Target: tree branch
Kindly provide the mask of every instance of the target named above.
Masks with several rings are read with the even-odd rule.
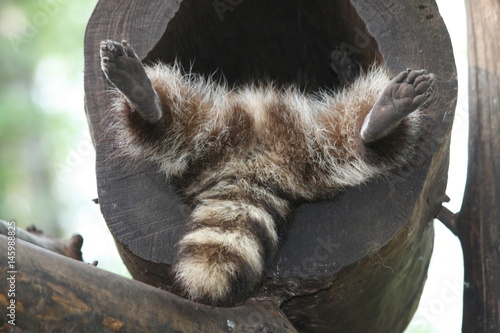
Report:
[[[57,239],[44,234],[41,230],[37,229],[34,225],[25,230],[16,228],[16,238],[20,239],[43,248],[56,253],[69,257],[76,260],[83,261],[81,249],[83,244],[83,239],[81,235],[74,235],[70,238],[66,240]],[[0,219],[0,234],[8,235],[9,223]]]
[[[6,264],[10,260],[7,255],[7,238],[0,234],[0,263],[0,278],[4,281],[14,274],[15,296],[11,298],[6,291],[2,290],[0,296],[0,307],[5,310],[13,298],[15,302],[16,328],[29,331],[128,332],[221,332],[297,332],[283,314],[273,303],[252,301],[236,308],[216,308],[195,303],[154,287],[110,273],[87,264],[61,256],[32,245],[18,239],[15,246],[15,274],[7,273],[9,269]],[[3,314],[0,318],[0,327],[8,325],[5,321],[10,318]]]
[[[443,206],[441,206],[441,208],[436,217],[439,221],[443,223],[454,235],[457,235],[457,214],[454,213],[450,211],[447,207]]]

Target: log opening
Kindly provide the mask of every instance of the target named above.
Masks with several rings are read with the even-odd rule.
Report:
[[[354,61],[365,68],[375,62],[381,62],[382,58],[376,42],[350,2],[341,0],[329,1],[324,0],[307,3],[301,0],[285,1],[268,1],[264,0],[223,2],[219,1],[203,1],[190,0],[182,2],[177,12],[169,23],[163,36],[143,60],[147,63],[160,61],[170,63],[177,59],[185,68],[207,76],[215,74],[224,77],[230,85],[241,84],[263,80],[287,85],[294,84],[311,91],[321,88],[332,88],[338,81],[329,64],[329,54],[337,47],[343,47],[348,51]]]

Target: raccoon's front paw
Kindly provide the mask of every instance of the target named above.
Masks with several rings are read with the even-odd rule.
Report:
[[[130,45],[125,40],[120,43],[111,40],[101,41],[100,47],[101,67],[108,80],[121,91],[134,106],[136,106],[138,112],[148,121],[157,121],[161,116],[157,94],[154,90],[141,62]]]
[[[357,75],[357,68],[355,64],[348,55],[346,50],[338,46],[330,55],[330,66],[337,76],[339,80],[342,85],[347,85],[351,83],[356,79]]]
[[[363,124],[361,132],[361,138],[365,144],[371,143],[383,137],[393,130],[405,117],[416,110],[427,102],[431,96],[431,88],[435,82],[435,77],[432,73],[428,73],[424,70],[415,70],[407,69],[396,76],[384,90],[367,116]]]

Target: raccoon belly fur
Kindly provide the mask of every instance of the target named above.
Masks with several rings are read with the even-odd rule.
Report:
[[[391,134],[372,145],[363,145],[359,134],[364,119],[390,80],[388,71],[382,67],[373,67],[345,89],[337,92],[327,91],[312,95],[303,93],[294,88],[280,89],[270,86],[246,86],[233,89],[193,74],[185,74],[176,66],[160,64],[145,69],[159,98],[162,114],[160,121],[154,124],[144,120],[124,96],[117,91],[113,109],[114,129],[121,148],[128,154],[158,165],[160,171],[177,184],[180,192],[192,209],[185,234],[178,244],[178,259],[173,267],[176,282],[186,297],[199,302],[215,305],[234,305],[248,297],[258,286],[262,278],[265,265],[273,260],[287,227],[287,223],[295,207],[302,202],[328,197],[347,187],[358,185],[405,163],[412,155],[419,130],[419,111],[410,113]]]

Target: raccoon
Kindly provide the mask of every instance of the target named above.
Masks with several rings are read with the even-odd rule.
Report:
[[[345,81],[346,87],[337,91],[322,91],[309,95],[294,87],[285,88],[262,84],[247,85],[231,88],[226,84],[183,71],[178,65],[159,64],[144,67],[129,43],[109,41],[101,42],[100,51],[102,71],[115,89],[112,111],[112,129],[120,149],[131,157],[153,163],[176,186],[191,210],[185,234],[177,244],[178,257],[172,268],[178,289],[188,299],[215,306],[233,306],[248,298],[261,282],[265,265],[272,262],[285,236],[290,218],[296,207],[302,203],[331,197],[348,187],[355,186],[403,165],[412,157],[420,133],[422,108],[430,99],[435,76],[423,70],[404,70],[392,79],[386,67],[374,65],[365,72],[352,76],[353,66],[347,56],[339,51],[333,54],[332,67]],[[346,75],[340,72],[347,67]]]

